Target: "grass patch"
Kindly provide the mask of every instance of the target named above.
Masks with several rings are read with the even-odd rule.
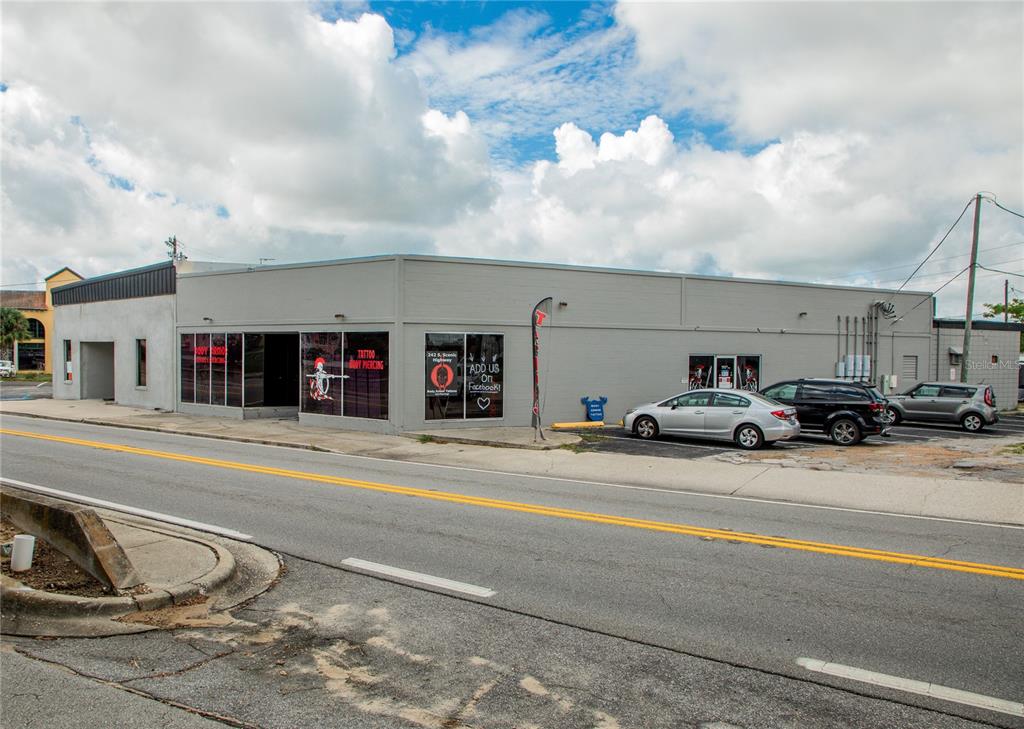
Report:
[[[41,382],[49,382],[52,378],[51,374],[39,372],[21,372],[12,377],[8,378],[8,377],[3,378],[3,381],[10,382],[14,381]]]
[[[580,433],[578,434],[584,443],[593,443],[604,440],[608,439],[608,436],[598,435],[599,434],[584,432],[586,433]]]
[[[1024,442],[1008,446],[1002,449],[1002,453],[1008,455],[1024,455]]]
[[[418,442],[423,443],[430,443],[435,442],[434,436],[427,434],[420,434],[417,438]]]

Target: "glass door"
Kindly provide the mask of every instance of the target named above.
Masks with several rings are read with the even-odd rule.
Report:
[[[724,389],[734,389],[736,386],[736,356],[728,355],[730,356],[715,356],[715,386]]]

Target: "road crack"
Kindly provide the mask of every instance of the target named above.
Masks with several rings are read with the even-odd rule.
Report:
[[[265,727],[245,721],[241,719],[192,706],[167,698],[158,696],[150,692],[127,685],[121,682],[109,680],[97,675],[74,668],[59,661],[38,656],[15,646],[15,651],[26,658],[55,666],[72,674],[104,686],[117,689],[139,697],[155,701],[174,708],[238,729],[265,729]]]

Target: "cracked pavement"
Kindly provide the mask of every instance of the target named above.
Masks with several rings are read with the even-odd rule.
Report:
[[[275,589],[232,611],[232,622],[99,639],[4,639],[2,695],[5,727],[203,727],[224,726],[274,728],[308,726],[449,728],[454,727],[695,727],[719,722],[736,727],[931,727],[941,729],[976,725],[968,720],[881,699],[616,638],[289,557],[289,575]]]

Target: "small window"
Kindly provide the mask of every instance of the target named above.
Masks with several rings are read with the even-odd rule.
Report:
[[[45,339],[45,327],[38,319],[32,318],[28,318],[27,321],[30,335],[30,339]]]
[[[797,383],[786,383],[774,386],[765,390],[764,395],[774,400],[782,402],[791,402],[796,399]]]
[[[929,397],[939,397],[940,391],[940,387],[937,385],[922,385],[913,392],[914,397],[920,398]]]
[[[71,340],[64,339],[63,344],[64,380],[64,381],[71,383],[73,378],[72,355],[72,347]]]
[[[145,388],[147,379],[147,339],[136,339],[136,386]]]
[[[941,397],[946,398],[950,398],[961,399],[973,397],[976,388],[953,386],[944,386],[941,391]]]
[[[733,408],[746,408],[750,406],[750,401],[746,398],[737,395],[724,393],[716,393],[713,405],[714,407]]]

